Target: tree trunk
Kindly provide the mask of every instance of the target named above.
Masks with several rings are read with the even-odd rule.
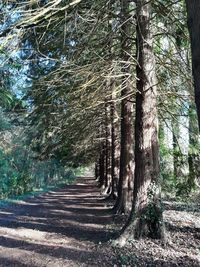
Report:
[[[112,92],[112,96],[111,111],[110,109],[111,115],[111,169],[112,187],[112,198],[115,199],[117,195],[118,182],[119,168],[119,163],[118,165],[119,160],[118,158],[119,156],[118,152],[117,137],[117,124],[118,126],[117,119],[117,115],[115,102],[116,97],[114,92]]]
[[[133,150],[133,110],[132,99],[133,89],[131,83],[131,50],[132,42],[130,37],[132,28],[130,20],[129,7],[129,1],[121,0],[121,15],[122,19],[121,34],[121,49],[122,47],[121,59],[123,63],[122,70],[123,75],[122,84],[121,95],[122,99],[121,104],[121,138],[120,142],[121,146],[120,151],[120,171],[119,178],[118,197],[114,209],[116,213],[128,213],[131,209],[133,182],[134,161]]]
[[[124,228],[121,236],[118,241],[122,245],[126,244],[127,239],[138,238],[142,236],[149,236],[155,238],[160,238],[162,235],[162,212],[160,200],[159,171],[159,156],[158,135],[157,94],[155,68],[155,60],[152,47],[153,39],[151,29],[151,1],[145,0],[136,0],[137,7],[136,11],[137,25],[137,53],[138,57],[137,72],[136,112],[135,131],[135,172],[133,205],[131,215],[127,224]]]
[[[180,134],[179,125],[179,120],[178,122],[176,118],[175,120],[173,117],[172,121],[172,125],[173,143],[173,159],[174,177],[177,182],[181,175],[181,164],[180,162],[181,152],[178,141],[179,139]]]
[[[99,159],[95,164],[95,180],[98,181],[99,181]]]
[[[99,165],[99,186],[101,189],[104,185],[105,179],[105,152],[104,148],[103,148],[100,154]]]
[[[196,115],[195,108],[193,103],[191,103],[189,107],[189,143],[188,162],[189,167],[188,186],[188,192],[190,192],[194,186],[199,176],[199,147],[198,132],[198,128],[196,122]]]
[[[111,146],[110,142],[111,136],[110,116],[110,107],[108,103],[106,103],[105,108],[105,186],[102,192],[102,194],[110,194],[111,192],[112,187],[111,184]]]
[[[188,19],[188,27],[190,35],[191,44],[192,58],[192,66],[194,82],[195,95],[195,99],[197,110],[199,126],[199,130],[200,128],[200,44],[200,16],[199,18],[200,10],[200,1],[198,0],[186,0],[186,4]]]
[[[157,97],[156,75],[155,64],[155,59],[153,51],[153,39],[151,25],[151,2],[147,0],[137,0],[137,52],[138,56],[137,75],[136,111],[135,134],[135,164],[134,201],[134,214],[135,234],[136,237],[146,236],[148,235],[155,238],[161,237],[161,226],[162,214],[160,202],[159,169],[159,156],[158,133]]]

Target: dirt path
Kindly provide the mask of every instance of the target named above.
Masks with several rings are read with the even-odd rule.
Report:
[[[76,184],[67,186],[64,188],[49,192],[33,198],[29,198],[0,209],[0,266],[6,267],[10,267],[14,266],[19,267],[43,267],[45,266],[51,267],[100,266],[110,266],[109,261],[109,255],[96,245],[109,239],[110,232],[106,226],[110,221],[109,209],[105,204],[96,187],[94,179],[88,177],[78,179]]]
[[[69,185],[64,188],[39,195],[39,196],[26,198],[22,201],[17,201],[4,207],[0,207],[0,267],[94,267],[137,267],[200,267],[200,206],[188,204],[171,202],[165,202],[165,208],[164,217],[166,229],[167,246],[163,246],[163,241],[147,239],[135,240],[129,243],[123,249],[111,246],[104,242],[110,239],[112,231],[118,229],[122,226],[123,216],[114,217],[110,211],[108,204],[100,194],[94,179],[89,177],[77,178],[77,183],[73,185]],[[114,226],[114,222],[119,224]]]

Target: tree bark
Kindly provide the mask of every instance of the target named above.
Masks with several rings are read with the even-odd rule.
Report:
[[[114,102],[116,98],[115,94],[112,89],[112,96],[111,111],[110,109],[111,115],[111,168],[112,186],[112,198],[115,199],[117,195],[118,182],[119,168],[119,163],[118,165],[119,159],[118,160],[119,155],[118,150],[117,137],[118,127],[116,106],[115,102]]]
[[[162,212],[160,200],[159,171],[159,156],[158,133],[157,97],[157,92],[155,66],[155,60],[153,50],[153,41],[151,23],[151,1],[147,0],[137,0],[136,16],[137,22],[137,62],[137,81],[136,104],[135,137],[135,170],[133,208],[128,223],[124,228],[121,236],[118,241],[122,245],[126,244],[127,239],[138,238],[145,236],[149,236],[155,238],[161,238],[163,233],[162,229]]]
[[[104,185],[105,181],[105,152],[104,145],[100,153],[99,166],[99,186],[101,189]]]
[[[112,187],[111,178],[111,133],[110,116],[110,105],[107,103],[106,102],[105,109],[105,184],[102,194],[110,194],[111,192]]]
[[[149,235],[156,238],[161,237],[161,228],[162,214],[160,202],[159,169],[159,156],[158,133],[157,97],[157,83],[155,65],[155,59],[153,51],[153,38],[151,24],[152,15],[151,6],[151,2],[147,0],[137,0],[137,53],[138,57],[137,74],[136,112],[135,133],[135,171],[134,194],[134,208],[135,237],[145,236]]]
[[[188,27],[190,35],[191,44],[192,58],[192,67],[194,82],[195,99],[198,117],[199,128],[200,130],[200,16],[199,18],[200,10],[200,1],[198,0],[186,0],[186,5],[188,20]]]
[[[121,59],[123,63],[122,70],[123,75],[122,84],[121,95],[122,99],[121,104],[121,138],[120,142],[121,146],[120,151],[120,172],[119,176],[118,197],[114,209],[116,213],[128,213],[131,209],[132,196],[133,184],[134,160],[133,151],[133,108],[132,99],[133,89],[131,83],[131,52],[132,42],[130,37],[132,28],[130,20],[129,7],[129,1],[125,0],[121,0],[121,16],[122,20],[121,33],[121,48],[122,50],[121,55]]]

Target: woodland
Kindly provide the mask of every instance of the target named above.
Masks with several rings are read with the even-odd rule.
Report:
[[[89,266],[133,267],[137,266],[194,267],[200,266],[200,75],[200,0],[194,0],[18,0],[0,0],[0,266],[34,267]]]

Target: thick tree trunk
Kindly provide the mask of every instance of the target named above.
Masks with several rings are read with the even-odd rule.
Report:
[[[155,68],[155,60],[152,47],[153,39],[151,31],[151,1],[147,0],[137,0],[137,12],[136,16],[137,20],[137,53],[138,57],[137,74],[136,112],[135,131],[135,171],[133,207],[129,221],[118,241],[122,245],[130,238],[139,238],[142,236],[149,236],[155,238],[160,238],[162,235],[162,212],[160,200],[159,173],[159,157],[158,134],[157,103],[157,94]]]
[[[121,59],[123,63],[122,70],[123,75],[121,97],[122,97],[121,108],[121,138],[120,145],[121,143],[120,154],[120,173],[119,178],[118,197],[114,209],[116,213],[128,213],[131,209],[132,196],[133,186],[134,158],[133,153],[133,110],[132,99],[133,89],[131,83],[131,48],[132,44],[131,37],[131,26],[129,10],[129,1],[125,0],[121,0],[121,15],[122,19],[121,34],[121,46],[122,50]]]
[[[149,235],[152,237],[161,237],[161,228],[162,215],[160,201],[159,170],[159,156],[158,133],[157,97],[157,85],[155,65],[155,60],[153,50],[153,39],[151,25],[151,2],[147,0],[137,0],[137,52],[138,56],[137,75],[136,111],[135,134],[135,164],[134,201],[134,209],[135,237],[140,237],[144,235]]]
[[[200,1],[198,0],[186,0],[186,4],[188,19],[188,27],[190,35],[191,42],[192,58],[192,66],[194,81],[195,95],[195,99],[197,110],[199,126],[199,130],[200,128]]]

